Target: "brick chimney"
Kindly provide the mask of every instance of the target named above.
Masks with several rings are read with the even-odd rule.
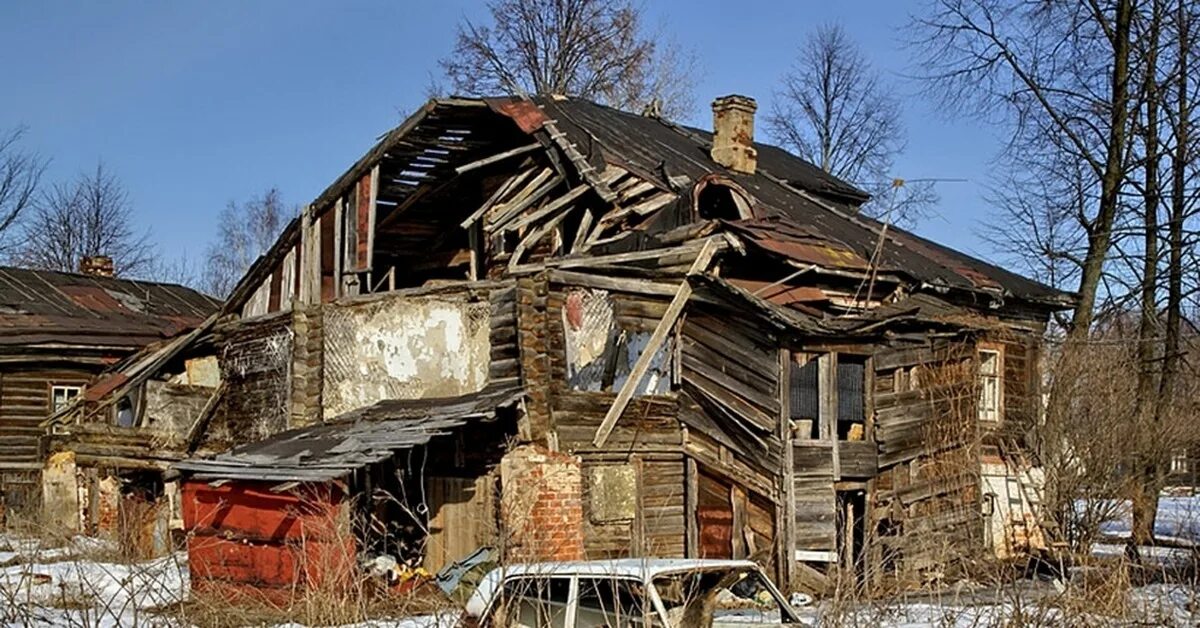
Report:
[[[746,174],[752,174],[756,171],[757,153],[753,146],[754,126],[754,116],[757,106],[754,99],[738,95],[729,95],[714,100],[712,104],[714,133],[711,154],[713,160],[729,169]]]
[[[101,255],[83,257],[80,262],[80,271],[82,274],[101,277],[114,277],[114,264],[111,256]]]

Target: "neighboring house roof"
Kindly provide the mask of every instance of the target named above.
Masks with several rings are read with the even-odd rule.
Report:
[[[200,323],[220,306],[220,301],[180,285],[0,266],[0,351],[9,353],[26,351],[74,349],[81,350],[116,349],[133,349],[154,341],[174,336]]]

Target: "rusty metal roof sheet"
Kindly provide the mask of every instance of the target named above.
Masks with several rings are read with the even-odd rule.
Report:
[[[180,285],[0,266],[0,346],[45,347],[101,347],[136,348],[155,340],[173,336],[199,323],[219,307],[220,301]]]

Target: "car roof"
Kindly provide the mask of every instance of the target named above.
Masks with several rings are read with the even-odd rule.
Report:
[[[755,562],[744,560],[662,558],[624,558],[620,559],[579,561],[564,561],[505,565],[494,569],[483,578],[467,603],[466,611],[473,616],[480,616],[504,578],[529,576],[550,577],[599,576],[614,578],[628,578],[643,581],[651,580],[660,576],[683,572],[725,569],[759,569]]]

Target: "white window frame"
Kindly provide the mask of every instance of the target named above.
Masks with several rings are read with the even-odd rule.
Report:
[[[1003,419],[1004,395],[1004,353],[999,347],[989,346],[979,346],[978,351],[978,381],[980,390],[978,400],[978,417],[981,422],[996,423]],[[991,373],[985,372],[985,355],[994,356],[994,363],[995,370]],[[989,386],[994,388],[991,395],[992,403],[988,405]]]
[[[81,395],[84,387],[77,385],[64,385],[52,384],[50,390],[50,413],[54,414],[71,403],[72,400]],[[60,407],[57,402],[57,397],[61,391],[64,395],[63,403]]]

